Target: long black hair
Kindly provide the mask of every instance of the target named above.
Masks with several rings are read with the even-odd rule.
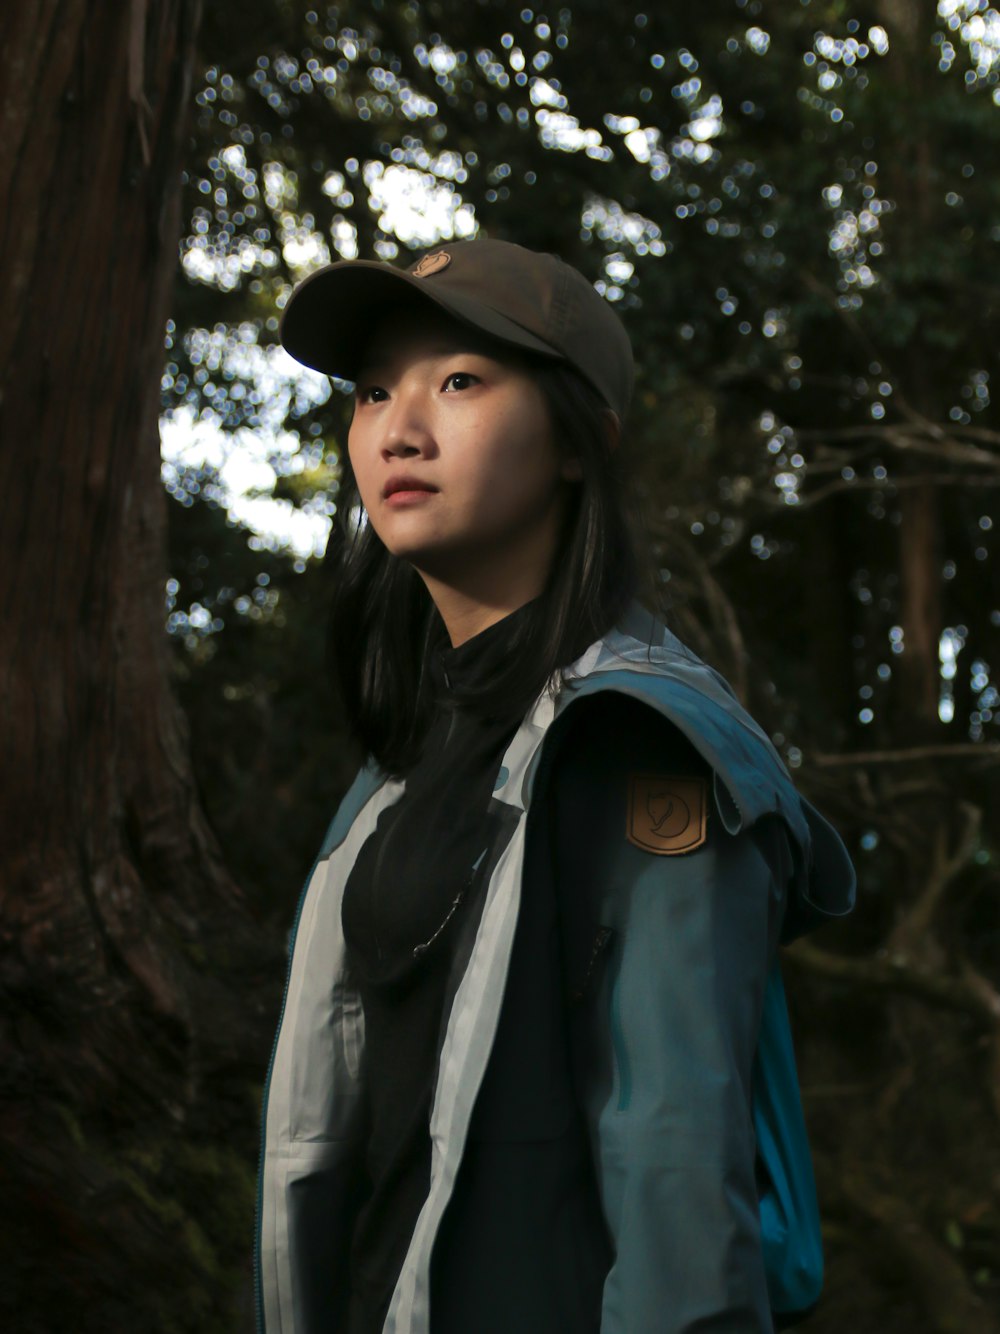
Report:
[[[554,671],[570,663],[615,624],[646,581],[634,535],[645,529],[621,448],[610,439],[603,400],[572,367],[547,359],[525,356],[520,359],[542,389],[558,447],[580,461],[581,480],[566,484],[570,493],[557,549],[544,587],[520,619],[502,667],[487,685],[464,697],[455,692],[456,703],[484,717],[514,719],[524,715]],[[400,777],[416,762],[431,716],[433,693],[426,665],[429,653],[449,642],[442,621],[418,572],[404,559],[391,555],[369,522],[358,522],[361,502],[346,450],[337,507],[327,555],[333,586],[327,634],[327,660],[339,687],[351,735],[387,775]]]

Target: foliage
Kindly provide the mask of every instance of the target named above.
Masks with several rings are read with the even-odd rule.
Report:
[[[188,286],[177,295],[184,333],[165,398],[214,415],[227,430],[261,425],[260,391],[231,350],[275,339],[278,312],[295,278],[332,256],[398,255],[393,219],[424,245],[477,225],[563,253],[595,278],[626,318],[641,360],[632,436],[662,516],[708,566],[743,566],[743,578],[771,580],[753,600],[767,607],[775,577],[802,598],[802,509],[845,494],[844,518],[857,530],[847,628],[865,642],[846,675],[873,697],[874,720],[861,723],[848,703],[825,722],[825,744],[887,736],[893,693],[891,628],[898,625],[896,535],[899,490],[934,468],[954,474],[940,484],[996,484],[995,455],[973,445],[989,418],[989,332],[995,297],[983,260],[1000,238],[991,163],[1000,130],[990,46],[974,71],[962,42],[943,22],[920,58],[934,79],[932,99],[906,94],[885,29],[848,17],[842,4],[718,6],[704,14],[632,13],[623,38],[610,44],[603,9],[586,3],[547,19],[509,5],[480,3],[447,15],[412,5],[331,8],[325,16],[269,4],[248,30],[268,37],[237,55],[221,8],[196,115],[197,143],[187,181],[192,229],[181,250]],[[993,642],[987,505],[949,493],[943,547],[948,616],[967,660],[987,661]],[[300,396],[289,410],[298,434],[335,465],[344,412]],[[957,726],[981,736],[992,696],[980,670],[955,683]],[[392,181],[434,199],[418,220],[394,205]],[[787,639],[773,623],[762,642]],[[326,492],[325,478],[302,498]]]
[[[272,352],[280,310],[295,280],[331,257],[405,259],[408,251],[480,229],[563,255],[589,275],[626,321],[640,360],[631,436],[678,630],[728,674],[815,799],[837,815],[860,864],[861,907],[828,951],[808,947],[797,959],[805,1085],[853,1088],[838,1105],[859,1112],[840,1160],[841,1118],[807,1097],[827,1183],[825,1199],[845,1227],[829,1319],[911,1320],[897,1300],[902,1272],[921,1310],[955,1310],[975,1329],[976,1294],[1000,1288],[1000,1216],[975,1179],[996,1170],[997,1080],[979,1050],[998,1043],[989,1008],[1000,984],[995,828],[999,609],[993,542],[1000,436],[993,400],[1000,233],[1000,15],[978,0],[907,6],[824,0],[740,0],[703,7],[571,4],[542,13],[501,0],[347,3],[314,10],[276,0],[210,6],[185,181],[190,230],[184,239],[163,402],[231,432],[294,433],[299,451],[273,450],[278,495],[321,514],[334,504],[347,401]],[[260,910],[287,922],[291,896],[349,768],[322,670],[323,573],[319,560],[256,549],[225,519],[219,466],[171,473],[173,612],[178,667],[196,741],[201,782],[232,861],[257,890]],[[950,1186],[891,1137],[897,1115],[925,1157],[930,1135],[960,1122]],[[913,1222],[950,1249],[953,1285],[927,1277],[901,1237]],[[853,1234],[869,1228],[899,1244],[884,1272],[857,1254]],[[980,1094],[960,1105],[929,1092],[946,1062]],[[872,1267],[864,1309],[847,1295],[852,1264]],[[900,1223],[897,1186],[872,1165],[889,1158],[913,1199]],[[983,1243],[964,1251],[955,1219],[971,1212]],[[843,1032],[812,1010],[842,1003]]]

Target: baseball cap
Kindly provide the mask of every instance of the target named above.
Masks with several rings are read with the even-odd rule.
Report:
[[[622,420],[626,415],[633,384],[633,357],[629,338],[618,316],[581,273],[554,254],[533,251],[510,242],[479,237],[443,245],[426,253],[405,269],[380,261],[343,260],[318,270],[296,286],[284,311],[279,338],[288,352],[305,365],[342,379],[356,380],[370,329],[389,309],[430,302],[465,324],[505,344],[570,364],[590,383]]]

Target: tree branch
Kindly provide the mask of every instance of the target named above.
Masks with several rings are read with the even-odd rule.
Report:
[[[967,971],[961,977],[952,977],[914,965],[907,957],[897,954],[857,959],[831,953],[799,941],[784,951],[783,958],[807,973],[869,991],[903,993],[935,1006],[967,1014],[995,1028],[1000,1027],[1000,996],[981,976],[971,980]]]
[[[892,933],[890,947],[892,954],[913,955],[929,938],[935,915],[947,891],[961,871],[967,866],[975,851],[982,822],[982,810],[966,802],[959,802],[957,807],[963,823],[953,852],[949,855],[947,846],[948,834],[947,823],[942,821],[935,830],[934,853],[930,871],[921,892]]]
[[[852,765],[910,763],[927,759],[980,759],[990,764],[1000,761],[1000,743],[969,743],[968,744],[930,745],[896,750],[847,752],[839,754],[812,752],[806,758],[806,764],[820,768],[831,768]]]
[[[726,641],[729,652],[730,669],[727,674],[739,699],[746,704],[748,687],[746,672],[747,654],[737,615],[722,587],[714,577],[707,562],[675,529],[658,530],[654,527],[652,536],[673,551],[681,552],[693,571],[702,595],[707,605],[715,628]]]
[[[923,486],[975,486],[980,488],[1000,486],[1000,473],[995,479],[981,474],[953,473],[938,473],[908,474],[890,479],[882,479],[858,477],[849,480],[841,478],[805,493],[800,493],[795,508],[802,510],[820,503],[833,494],[863,490],[888,492]],[[761,499],[770,509],[785,508],[785,502],[776,496],[762,495]]]
[[[906,1272],[927,1323],[928,1334],[992,1334],[995,1325],[982,1300],[971,1288],[961,1265],[952,1254],[933,1237],[907,1200],[881,1187],[852,1167],[846,1166],[839,1176],[838,1185],[849,1205],[877,1228],[880,1245],[889,1251]]]
[[[1000,455],[956,439],[951,431],[945,431],[928,420],[913,430],[902,424],[864,424],[835,428],[810,428],[794,429],[796,441],[828,441],[871,440],[887,448],[902,453],[919,454],[932,458],[994,469],[1000,468]],[[1000,446],[1000,433],[979,431],[976,438]]]

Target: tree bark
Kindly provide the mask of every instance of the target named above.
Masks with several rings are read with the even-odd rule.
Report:
[[[939,643],[942,626],[938,499],[932,486],[923,485],[900,490],[900,559],[901,621],[904,651],[899,660],[900,699],[899,716],[910,721],[909,734],[913,740],[939,736],[938,699],[940,686],[939,667]]]
[[[165,499],[160,481],[157,424],[163,340],[179,236],[179,169],[201,0],[141,0],[101,5],[76,0],[7,5],[0,16],[5,132],[0,141],[0,213],[5,261],[0,268],[0,557],[8,574],[4,650],[0,663],[2,783],[0,790],[0,1067],[5,1071],[5,1217],[7,1261],[0,1309],[11,1306],[18,1331],[63,1327],[112,1329],[165,1328],[171,1298],[154,1276],[165,1263],[163,1225],[169,1222],[174,1261],[184,1252],[185,1206],[159,1195],[171,1134],[200,1122],[203,1084],[239,1069],[261,1042],[219,976],[246,963],[253,942],[240,894],[227,875],[194,789],[183,720],[172,694],[164,629]],[[206,1307],[170,1328],[233,1328]],[[239,1112],[252,1129],[250,1096]]]
[[[900,490],[899,556],[903,650],[896,667],[899,684],[896,716],[914,741],[929,741],[939,734],[938,703],[939,682],[938,643],[943,626],[939,504],[935,486],[928,484]],[[914,124],[909,144],[912,155],[897,156],[887,164],[886,174],[898,213],[893,242],[902,253],[917,250],[933,224],[930,205],[932,148],[927,125]],[[928,102],[934,95],[927,76],[933,71],[928,56],[933,8],[900,0],[879,0],[876,10],[892,36],[888,66],[892,79],[902,88],[922,85]],[[931,420],[938,420],[935,403],[927,401],[929,389],[935,382],[932,352],[916,339],[900,368],[907,398]]]

